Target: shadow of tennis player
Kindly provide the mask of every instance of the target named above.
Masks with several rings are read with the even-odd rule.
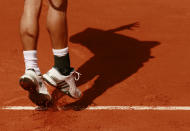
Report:
[[[83,92],[83,95],[81,99],[69,104],[64,106],[65,109],[69,109],[80,110],[85,109],[89,105],[93,103],[93,100],[102,95],[105,91],[134,74],[141,68],[142,68],[144,63],[150,60],[148,59],[155,58],[151,54],[151,48],[159,45],[159,42],[155,41],[141,41],[134,38],[123,35],[116,33],[118,31],[124,30],[126,29],[131,30],[135,27],[138,27],[138,23],[135,23],[127,25],[121,27],[109,30],[104,30],[92,28],[88,28],[83,31],[76,34],[70,37],[70,41],[73,43],[77,43],[82,45],[88,48],[94,55],[94,56],[80,67],[78,71],[83,74],[78,84],[78,86],[87,82],[93,78],[98,75],[99,76],[95,81],[94,85],[90,88]]]

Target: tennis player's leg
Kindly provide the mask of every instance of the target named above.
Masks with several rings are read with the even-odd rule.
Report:
[[[23,47],[23,51],[25,66],[25,73],[20,79],[20,86],[29,92],[29,98],[36,104],[40,106],[46,106],[47,104],[50,100],[50,96],[46,87],[42,79],[42,78],[39,67],[38,68],[37,49],[37,44],[39,29],[39,17],[41,8],[41,4],[42,0],[25,0],[24,6],[24,10],[21,18],[20,29],[21,40],[22,42]]]
[[[75,80],[78,79],[79,75],[74,69],[70,67],[69,49],[68,46],[68,35],[67,16],[67,0],[49,0],[49,8],[47,18],[47,28],[50,35],[51,40],[53,49],[54,59],[54,64],[53,68],[49,70],[46,74],[43,75],[44,80],[51,85],[58,88],[63,92],[74,98],[79,98],[81,95],[81,91],[76,87]]]

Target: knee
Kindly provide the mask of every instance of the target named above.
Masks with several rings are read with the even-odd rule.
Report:
[[[22,37],[26,37],[24,36],[35,38],[37,37],[37,33],[35,29],[33,29],[28,26],[21,26],[20,31],[21,38]]]
[[[38,20],[34,18],[31,18],[23,16],[22,17],[20,25],[20,34],[22,37],[27,36],[35,38],[37,36],[37,32],[38,28],[36,28],[38,25]]]
[[[21,19],[20,32],[22,36],[35,36],[36,32],[36,27],[38,24],[39,17],[41,6],[41,4],[42,0],[25,0],[24,7],[24,11]]]
[[[67,4],[68,0],[49,0],[49,3],[51,7],[57,10],[65,11],[67,8]]]

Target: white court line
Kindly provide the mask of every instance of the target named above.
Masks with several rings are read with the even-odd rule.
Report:
[[[138,110],[136,111],[141,110],[139,111],[147,110],[151,110],[166,111],[179,111],[181,110],[190,111],[190,106],[90,106],[84,110],[125,110],[123,111],[132,110]],[[38,107],[30,106],[3,106],[5,107],[0,107],[0,110],[39,110],[39,108]]]
[[[172,110],[189,110],[190,112],[190,106],[90,106],[92,107],[88,107],[87,110],[164,110],[166,111],[169,110],[167,111]]]
[[[0,110],[35,110],[39,107],[27,106],[2,106],[4,107],[0,107]]]

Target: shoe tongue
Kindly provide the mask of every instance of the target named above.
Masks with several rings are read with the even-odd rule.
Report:
[[[35,71],[35,70],[31,68],[27,69],[28,70],[36,72]]]
[[[38,76],[42,76],[42,74],[41,73],[37,73],[39,72],[34,70],[36,69],[30,68],[28,69],[27,70],[27,71],[31,71],[36,72],[34,73]]]

